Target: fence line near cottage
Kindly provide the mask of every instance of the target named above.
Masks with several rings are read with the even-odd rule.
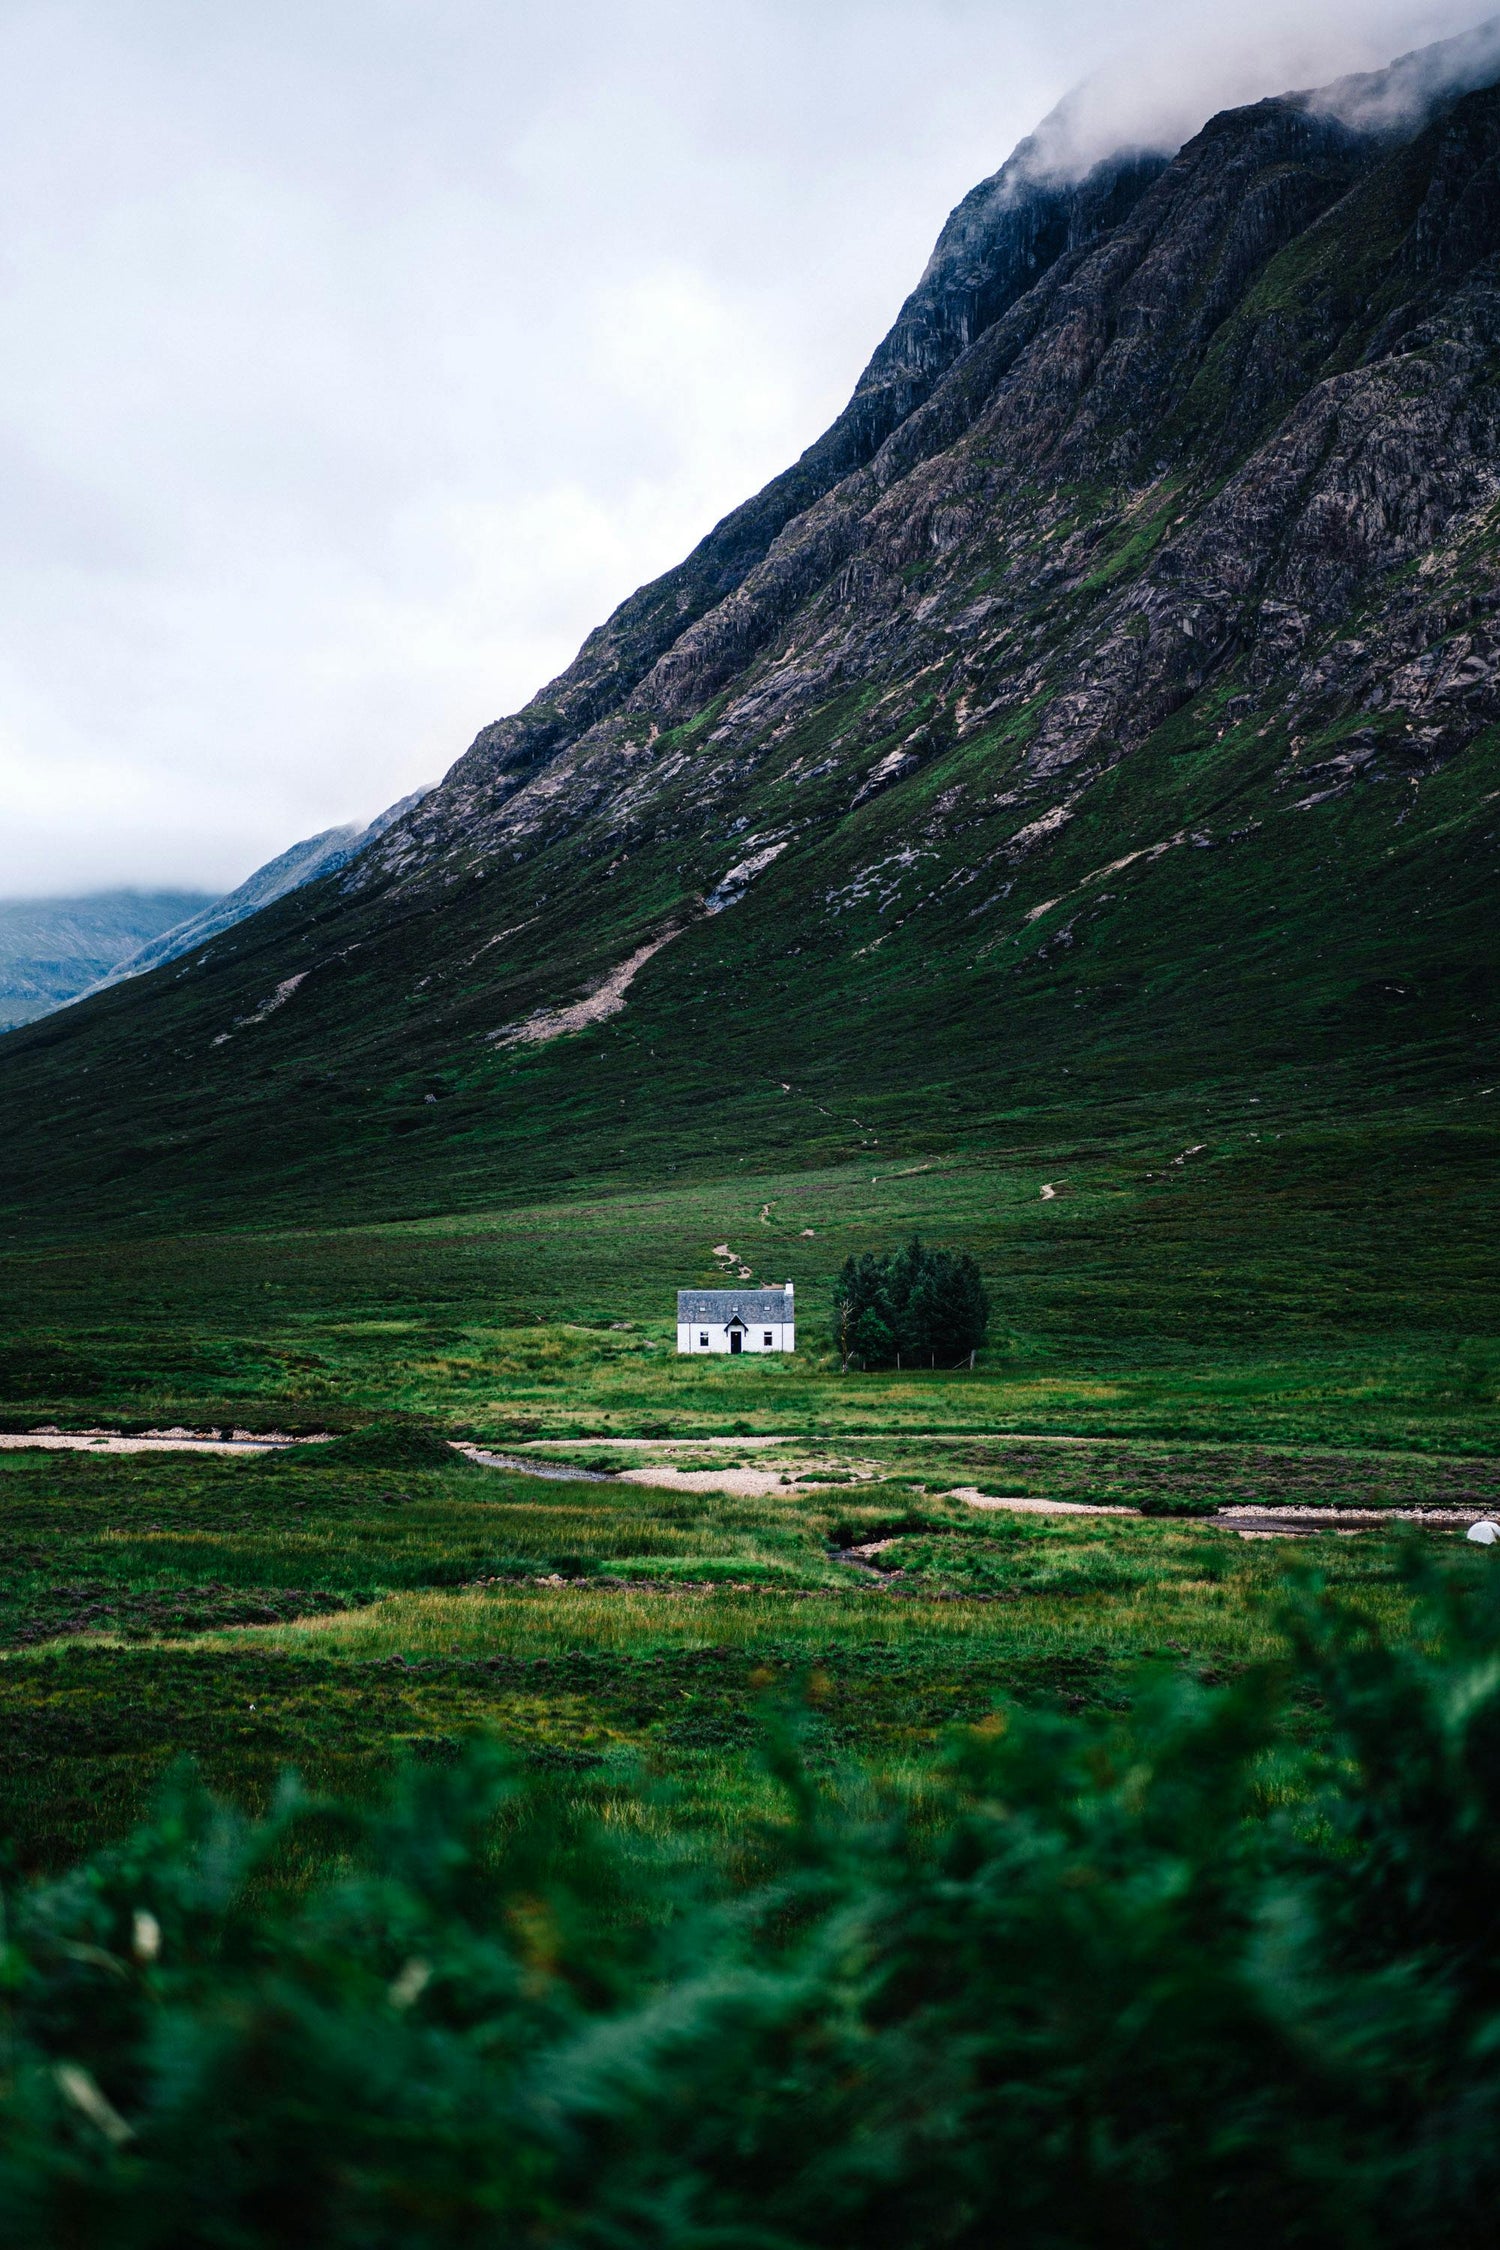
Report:
[[[965,1357],[951,1367],[944,1366],[943,1372],[974,1372],[976,1351],[972,1349]],[[896,1356],[897,1372],[904,1372],[903,1353],[898,1349]],[[929,1357],[929,1371],[937,1371],[935,1352],[930,1352]],[[914,1367],[913,1372],[920,1371]],[[844,1370],[847,1371],[847,1361]]]

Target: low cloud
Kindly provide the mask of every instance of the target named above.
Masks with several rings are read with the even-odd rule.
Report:
[[[1322,108],[1366,129],[1395,129],[1423,113],[1445,91],[1484,83],[1500,73],[1500,18],[1472,8],[1388,6],[1377,0],[1324,0],[1315,8],[1266,0],[1231,23],[1198,6],[1158,0],[1118,18],[1117,44],[1069,90],[1032,136],[1025,169],[1035,177],[1075,178],[1121,148],[1174,153],[1215,113],[1281,93],[1305,92]]]

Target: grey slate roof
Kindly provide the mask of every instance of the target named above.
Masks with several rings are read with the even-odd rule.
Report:
[[[760,1323],[785,1323],[794,1319],[795,1297],[788,1297],[782,1289],[758,1289],[746,1287],[737,1290],[680,1290],[677,1299],[679,1324],[705,1323],[711,1325],[726,1325],[735,1313],[748,1325]]]

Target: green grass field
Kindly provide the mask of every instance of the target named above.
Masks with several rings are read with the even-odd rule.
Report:
[[[337,1423],[399,1408],[478,1435],[774,1430],[1027,1429],[1486,1452],[1500,1429],[1500,1288],[1493,1132],[1471,1104],[1363,1126],[1308,1114],[1188,1120],[1161,1134],[902,1162],[599,1193],[385,1225],[63,1238],[0,1252],[0,1415]],[[995,1300],[990,1344],[976,1376],[838,1377],[828,1348],[829,1288],[848,1252],[891,1244],[912,1229],[978,1254]],[[719,1279],[713,1248],[727,1241],[764,1281],[797,1283],[800,1350],[792,1360],[729,1364],[679,1363],[672,1348],[675,1288]]]
[[[1003,1697],[1119,1702],[1143,1662],[1220,1678],[1275,1649],[1282,1572],[1314,1564],[1400,1629],[1396,1528],[1294,1548],[1243,1540],[1203,1519],[1223,1502],[1500,1505],[1500,1341],[1494,1333],[1492,1190],[1482,1127],[1429,1112],[1377,1131],[1304,1116],[1214,1119],[1145,1137],[732,1179],[360,1226],[62,1238],[4,1253],[0,1418],[9,1429],[158,1426],[378,1432],[376,1440],[264,1459],[0,1452],[0,1818],[26,1864],[62,1865],[130,1822],[178,1756],[194,1757],[216,1787],[263,1804],[281,1771],[364,1789],[404,1752],[444,1758],[473,1733],[494,1734],[624,1820],[700,1825],[728,1839],[769,1788],[757,1748],[766,1698],[803,1697],[817,1754],[909,1778],[951,1722],[980,1719]],[[973,1373],[840,1374],[827,1337],[831,1282],[848,1251],[890,1244],[912,1228],[979,1254],[995,1300],[991,1342]],[[795,1280],[801,1329],[795,1358],[709,1362],[676,1357],[673,1290],[717,1278],[724,1242],[766,1281]],[[402,1457],[399,1430],[417,1426],[649,1480],[569,1483],[473,1466],[428,1446]],[[1134,1517],[999,1516],[944,1496],[958,1489],[1144,1509]],[[693,1490],[662,1474],[759,1471],[744,1492]],[[896,1541],[869,1562],[836,1557],[880,1537]]]
[[[811,1755],[909,1779],[952,1723],[980,1721],[1003,1699],[1119,1704],[1142,1665],[1175,1666],[1211,1682],[1276,1652],[1286,1550],[1191,1515],[1045,1516],[974,1510],[954,1489],[1071,1495],[1187,1511],[1221,1498],[1476,1499],[1500,1490],[1500,1464],[1470,1457],[1099,1440],[1072,1444],[906,1435],[675,1452],[664,1475],[646,1444],[603,1457],[585,1441],[564,1450],[583,1459],[646,1460],[638,1481],[569,1481],[485,1468],[431,1448],[404,1460],[396,1433],[259,1457],[97,1456],[17,1450],[0,1454],[0,1819],[22,1864],[57,1867],[130,1825],[176,1760],[190,1755],[218,1790],[260,1807],[289,1767],[315,1785],[365,1791],[403,1754],[445,1758],[472,1735],[492,1735],[627,1821],[703,1827],[726,1839],[769,1798],[758,1747],[768,1705],[790,1697],[805,1707]],[[1289,1551],[1399,1633],[1407,1610],[1396,1571],[1408,1533],[1392,1522],[1355,1539],[1328,1536]],[[755,1491],[698,1490],[664,1481],[708,1465],[721,1477],[748,1466]],[[1455,1532],[1420,1536],[1452,1548]]]
[[[261,1804],[288,1765],[316,1784],[364,1787],[403,1749],[438,1756],[481,1731],[623,1803],[649,1785],[671,1784],[677,1816],[729,1830],[762,1788],[756,1752],[764,1699],[779,1692],[807,1697],[813,1738],[828,1752],[903,1771],[953,1722],[981,1720],[1002,1696],[1117,1701],[1141,1662],[1178,1663],[1210,1679],[1275,1650],[1283,1551],[1195,1521],[983,1515],[909,1475],[861,1475],[751,1499],[622,1483],[563,1483],[469,1466],[380,1468],[316,1459],[87,1458],[15,1452],[0,1456],[2,1553],[0,1818],[22,1858],[58,1865],[138,1815],[172,1760],[188,1752],[222,1791]],[[1401,1535],[1320,1541],[1322,1568],[1382,1614],[1400,1613],[1393,1572]],[[830,1558],[831,1546],[884,1534],[880,1568]]]

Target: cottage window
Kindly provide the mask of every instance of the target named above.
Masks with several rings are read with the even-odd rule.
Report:
[[[763,1337],[763,1343],[765,1348],[771,1348],[773,1344],[773,1336],[771,1331],[765,1331]]]
[[[705,1331],[699,1331],[699,1346],[705,1348],[709,1345],[709,1334]]]

